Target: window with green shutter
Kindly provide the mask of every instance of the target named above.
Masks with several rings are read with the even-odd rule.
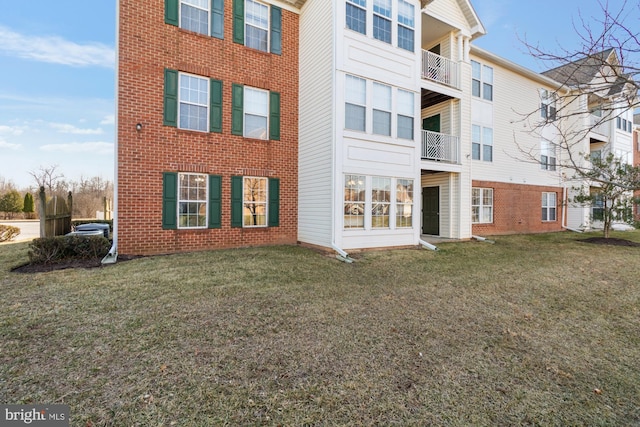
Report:
[[[211,0],[210,7],[208,2],[204,3],[191,0],[165,0],[165,23],[171,25],[177,26],[186,30],[222,39],[224,36],[224,0]]]
[[[222,190],[222,177],[217,175],[209,175],[209,197],[208,204],[209,202],[208,228],[221,228],[222,223],[221,218]]]
[[[270,92],[269,103],[269,139],[274,140],[280,140],[280,94],[276,92]]]
[[[282,12],[280,8],[275,6],[271,6],[271,14],[270,45],[270,52],[276,54],[281,55],[282,51]]]
[[[164,91],[163,124],[167,126],[177,127],[178,94],[178,79],[179,75],[178,71],[170,69],[164,69]]]
[[[251,48],[279,55],[282,55],[282,9],[276,6],[266,4],[256,0],[233,0],[233,41]]]
[[[232,134],[237,135],[243,135],[243,118],[244,110],[243,106],[244,90],[244,86],[237,84],[232,84]]]
[[[268,209],[268,227],[275,227],[279,226],[279,202],[280,198],[279,183],[279,178],[269,178],[269,185],[268,196],[269,200]]]
[[[163,189],[162,212],[162,229],[177,229],[177,198],[178,178],[178,174],[174,172],[165,172],[163,175]]]
[[[165,23],[176,26],[180,25],[179,24],[179,0],[165,0]]]
[[[233,0],[233,42],[244,45],[244,9],[244,4],[245,0]]]
[[[223,86],[222,81],[213,79],[210,79],[210,132],[222,133],[222,120]]]
[[[243,176],[231,176],[231,227],[242,227],[243,223]]]

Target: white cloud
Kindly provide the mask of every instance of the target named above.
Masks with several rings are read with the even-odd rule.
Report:
[[[102,125],[114,125],[115,123],[115,115],[106,115],[100,123]]]
[[[34,36],[17,33],[6,27],[0,25],[0,54],[7,55],[44,62],[66,65],[77,67],[92,66],[115,68],[115,52],[112,47],[99,43],[79,44],[57,36]]]
[[[40,147],[41,150],[49,152],[78,153],[105,154],[113,154],[114,148],[113,143],[103,142],[86,142],[84,143],[71,143],[51,144],[47,144]]]
[[[0,139],[0,149],[7,149],[14,150],[18,150],[22,147],[21,146],[20,144],[15,144],[9,143],[2,139]]]
[[[55,129],[60,133],[64,133],[82,135],[96,135],[104,133],[101,128],[93,129],[85,129],[76,127],[70,124],[58,123],[50,123],[50,126]]]
[[[24,127],[0,125],[0,134],[10,134],[16,136],[22,135],[24,131]]]

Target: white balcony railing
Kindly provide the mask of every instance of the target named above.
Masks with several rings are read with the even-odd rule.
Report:
[[[603,118],[594,114],[590,114],[590,126],[592,131],[601,135],[609,137],[610,133],[611,122],[608,120],[603,120]]]
[[[459,163],[459,138],[455,136],[445,134],[437,132],[422,130],[422,143],[421,158],[424,160],[439,161],[457,164]]]
[[[459,64],[449,59],[431,52],[423,50],[422,53],[422,78],[435,81],[442,84],[458,89],[460,89],[460,69]]]

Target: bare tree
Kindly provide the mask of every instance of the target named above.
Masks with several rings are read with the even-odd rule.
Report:
[[[44,187],[48,190],[49,194],[53,194],[57,190],[62,190],[61,186],[64,187],[63,181],[65,175],[57,171],[59,165],[47,166],[49,167],[40,166],[38,170],[29,171],[29,174],[33,177],[37,184],[37,188]]]
[[[525,40],[523,42],[530,54],[543,63],[551,65],[542,75],[557,83],[551,91],[541,91],[540,107],[522,114],[533,134],[550,146],[545,149],[518,146],[527,160],[541,164],[543,168],[553,168],[562,171],[565,182],[572,183],[572,203],[595,206],[603,222],[604,234],[607,238],[613,221],[625,219],[621,213],[630,210],[633,192],[640,189],[640,167],[632,165],[632,152],[611,148],[612,133],[606,129],[616,128],[628,133],[633,132],[632,112],[640,106],[638,97],[640,66],[640,27],[628,21],[639,18],[640,0],[626,0],[614,10],[608,1],[600,2],[602,15],[585,19],[581,14],[572,26],[580,41],[580,47],[574,51],[560,47],[555,52],[530,43]],[[553,157],[548,155],[547,150],[557,154]]]

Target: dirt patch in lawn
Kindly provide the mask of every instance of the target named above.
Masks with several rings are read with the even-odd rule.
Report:
[[[76,268],[87,269],[104,267],[101,262],[101,258],[95,258],[97,259],[71,260],[48,264],[27,264],[16,267],[11,270],[12,272],[29,274],[30,273],[37,273]],[[139,257],[140,256],[118,255],[118,262],[128,261]]]
[[[640,247],[640,243],[634,242],[629,240],[618,238],[590,237],[592,238],[579,239],[579,241],[588,243],[605,245],[618,246],[636,247]]]

